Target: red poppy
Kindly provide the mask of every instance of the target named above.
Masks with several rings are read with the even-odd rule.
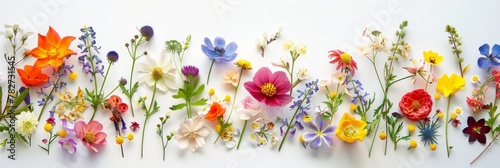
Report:
[[[417,121],[421,120],[426,119],[429,113],[431,112],[433,103],[431,97],[425,90],[421,89],[417,89],[412,91],[405,94],[402,98],[399,104],[401,110],[404,115],[409,119],[413,121]]]
[[[468,117],[467,123],[468,125],[468,127],[464,128],[463,131],[464,134],[469,134],[469,142],[473,142],[476,140],[478,140],[481,144],[485,144],[486,142],[486,138],[485,134],[489,133],[491,129],[489,126],[485,125],[485,120],[484,118],[477,121],[472,117]]]
[[[27,65],[25,65],[23,69],[18,68],[17,71],[20,77],[22,82],[27,86],[35,86],[43,84],[47,82],[48,81],[48,77],[46,74],[42,73],[40,68],[33,68],[33,66]]]

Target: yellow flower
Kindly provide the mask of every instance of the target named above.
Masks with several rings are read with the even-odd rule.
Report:
[[[243,69],[248,70],[252,69],[252,65],[251,62],[248,61],[243,59],[241,59],[237,61],[236,64],[238,67],[242,67]]]
[[[363,141],[367,133],[367,130],[363,128],[365,128],[367,124],[363,121],[362,120],[358,120],[349,114],[348,113],[344,113],[344,114],[340,121],[336,130],[336,134],[338,138],[346,142],[351,143],[352,143],[357,140],[359,141]]]
[[[435,94],[434,95],[434,99],[439,100],[441,97],[442,96],[438,93],[437,93]]]
[[[356,110],[358,106],[355,104],[351,104],[349,108],[350,108],[351,111],[355,111]]]
[[[130,142],[131,141],[134,139],[134,134],[130,133],[127,134],[127,138]]]
[[[429,147],[431,151],[435,151],[437,147],[437,145],[433,143],[433,145],[432,143]]]
[[[464,85],[465,83],[465,79],[453,73],[449,78],[447,74],[445,74],[439,78],[437,83],[436,88],[437,93],[441,93],[442,94],[446,97],[452,95],[458,91],[458,90],[465,89]]]
[[[440,119],[444,117],[444,114],[440,112],[441,113],[437,113],[437,115]]]
[[[443,61],[444,57],[439,55],[435,52],[430,50],[428,51],[424,51],[423,53],[425,62],[426,62],[432,65],[438,65]]]
[[[66,130],[63,129],[59,131],[58,134],[60,138],[65,138],[67,134]]]
[[[453,120],[456,120],[457,116],[457,114],[455,113],[451,113],[450,116]]]
[[[229,102],[231,101],[231,96],[230,95],[225,95],[224,100],[224,101]]]
[[[76,72],[72,72],[68,75],[71,80],[76,80],[78,76]]]
[[[305,123],[306,122],[310,122],[312,119],[313,118],[309,115],[304,115],[303,119]]]
[[[459,115],[460,114],[462,113],[462,109],[459,107],[455,107],[454,112]]]
[[[116,143],[120,145],[123,144],[124,140],[125,139],[121,136],[117,136],[115,139]]]
[[[215,94],[215,90],[212,88],[210,88],[208,92],[209,95],[212,96]]]
[[[387,135],[386,134],[385,132],[381,132],[379,135],[379,137],[381,140],[385,140]]]
[[[52,129],[52,124],[47,123],[47,124],[44,125],[44,129],[46,132],[50,132]]]
[[[474,83],[478,83],[478,82],[480,79],[478,75],[475,75],[471,77],[471,82]]]
[[[330,92],[329,94],[330,98],[335,98],[337,94],[336,92]]]
[[[416,128],[415,127],[414,125],[410,124],[409,126],[408,124],[408,129],[410,133],[414,132]]]
[[[417,146],[417,141],[413,139],[410,141],[410,148],[416,148]]]

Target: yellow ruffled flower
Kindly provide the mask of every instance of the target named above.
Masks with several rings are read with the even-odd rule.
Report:
[[[438,65],[443,61],[444,57],[439,55],[435,52],[430,50],[428,51],[424,51],[423,53],[425,62],[426,62],[432,65]]]
[[[252,69],[252,65],[251,62],[250,62],[247,60],[241,59],[237,61],[236,64],[238,67],[241,67],[245,69],[245,70],[249,70]]]
[[[338,138],[346,142],[351,143],[352,143],[357,140],[359,141],[363,141],[367,133],[367,130],[363,128],[365,128],[367,124],[363,121],[362,120],[358,120],[354,117],[347,113],[344,113],[344,114],[340,121],[336,130],[336,134]]]
[[[437,93],[441,93],[442,94],[446,97],[452,95],[458,91],[458,90],[465,89],[464,85],[466,80],[465,79],[465,78],[459,76],[453,73],[449,78],[447,74],[445,74],[439,78],[437,83],[436,88]]]

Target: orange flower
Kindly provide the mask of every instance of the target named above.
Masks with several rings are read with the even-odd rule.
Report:
[[[40,68],[33,68],[33,66],[28,65],[24,65],[24,70],[19,68],[17,70],[22,82],[27,86],[35,86],[43,84],[47,82],[48,81],[48,77],[46,74],[42,73]]]
[[[218,117],[223,115],[225,113],[226,109],[222,107],[219,103],[215,102],[211,105],[210,110],[207,114],[205,118],[206,119],[212,121],[218,120],[217,119]]]
[[[67,36],[61,39],[57,32],[50,26],[46,36],[38,34],[38,46],[27,53],[27,55],[31,55],[37,59],[34,65],[35,68],[43,68],[51,64],[56,70],[61,66],[63,62],[63,58],[72,55],[76,55],[76,53],[68,48],[71,43],[76,37],[71,36]]]

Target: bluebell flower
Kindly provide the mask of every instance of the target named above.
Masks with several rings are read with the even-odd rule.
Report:
[[[483,45],[479,47],[480,54],[487,57],[480,57],[477,62],[479,67],[482,68],[484,68],[492,66],[500,66],[500,45],[496,44],[492,47],[490,55],[490,46],[487,44],[483,44]]]
[[[335,134],[335,127],[332,125],[330,125],[329,120],[324,120],[322,119],[322,115],[317,115],[315,121],[316,122],[311,121],[305,122],[305,127],[308,131],[302,135],[301,136],[304,141],[308,143],[310,143],[310,147],[314,149],[319,149],[323,142],[327,144],[328,147],[331,147],[333,144],[333,138]]]
[[[236,58],[237,54],[237,53],[234,52],[237,50],[238,46],[235,42],[231,42],[227,45],[225,45],[226,43],[223,37],[217,37],[214,39],[214,43],[211,42],[211,40],[205,37],[204,41],[204,45],[200,45],[203,52],[206,55],[217,62],[228,62],[232,61]]]
[[[351,77],[347,77],[349,78],[346,78],[346,83],[348,87],[349,88],[347,88],[349,92],[353,93],[351,103],[356,104],[358,104],[358,102],[362,103],[362,105],[366,106],[368,102],[366,98],[366,97],[370,95],[370,94],[364,91],[362,84],[359,80],[353,79]]]

